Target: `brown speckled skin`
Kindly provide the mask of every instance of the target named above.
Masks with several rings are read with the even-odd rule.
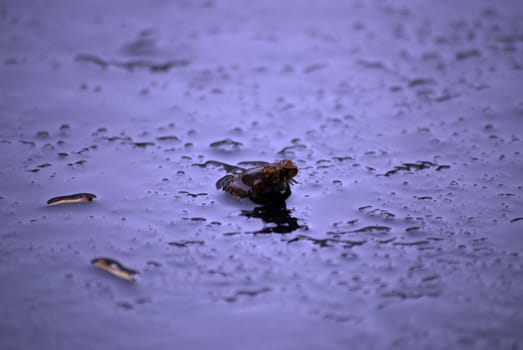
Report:
[[[283,201],[291,195],[290,184],[294,183],[293,177],[297,176],[298,168],[291,160],[283,160],[265,166],[257,167],[245,170],[241,173],[233,175],[226,175],[217,181],[216,186],[218,189],[222,189],[234,197],[239,198],[249,198],[256,203],[265,204],[281,201]]]

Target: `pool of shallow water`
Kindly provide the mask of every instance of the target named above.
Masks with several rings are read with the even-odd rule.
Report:
[[[513,349],[523,347],[523,257],[523,144],[523,7],[516,0],[495,6],[486,1],[430,1],[269,2],[212,1],[70,2],[22,0],[0,3],[0,155],[0,337],[3,349],[100,349],[213,349],[426,348]],[[286,206],[264,206],[230,197],[215,188],[216,181],[235,167],[290,158],[300,168]],[[134,282],[123,281],[91,265],[92,258],[109,257],[139,272]],[[97,195],[93,202],[47,207],[48,198],[85,191]]]

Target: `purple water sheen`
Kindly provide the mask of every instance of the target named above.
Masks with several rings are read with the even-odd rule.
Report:
[[[139,1],[21,1],[0,3],[0,297],[0,349],[391,349],[510,349],[523,347],[523,258],[523,165],[522,161],[523,109],[523,7],[518,0],[495,4],[489,1]],[[213,186],[227,172],[218,162],[249,168],[245,161],[272,161],[291,158],[300,169],[286,208],[260,208],[248,201],[234,200]],[[99,255],[112,258],[141,273],[134,284],[122,281],[89,264]],[[90,203],[45,207],[51,197],[80,192],[92,192],[98,197]]]

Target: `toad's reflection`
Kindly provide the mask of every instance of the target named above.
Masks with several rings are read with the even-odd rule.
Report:
[[[242,210],[240,215],[250,218],[261,218],[265,225],[266,226],[262,229],[253,233],[274,233],[283,234],[290,233],[298,229],[307,229],[307,225],[300,225],[296,217],[291,216],[291,210],[286,208],[286,204],[283,200],[282,202],[257,207],[252,210]]]

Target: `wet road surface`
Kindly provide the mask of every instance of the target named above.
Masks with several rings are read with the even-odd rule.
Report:
[[[0,184],[0,349],[216,349],[521,349],[523,345],[523,144],[523,6],[520,2],[458,1],[226,1],[77,1],[0,1]],[[238,169],[289,158],[300,168],[286,206],[259,206],[247,200],[237,200],[214,188],[217,179]],[[138,272],[135,283],[119,279],[90,264],[96,257],[109,257]],[[45,206],[51,197],[84,192],[96,194],[92,202]]]

